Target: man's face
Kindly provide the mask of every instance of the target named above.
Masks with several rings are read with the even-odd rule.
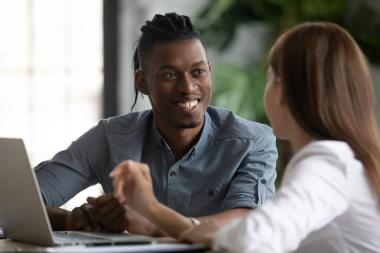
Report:
[[[156,123],[162,126],[166,125],[177,128],[194,128],[203,125],[204,115],[211,97],[211,86],[210,67],[207,61],[206,53],[204,47],[198,39],[188,39],[183,41],[168,43],[158,43],[154,45],[152,51],[148,53],[143,72],[144,80],[144,84],[152,106]]]

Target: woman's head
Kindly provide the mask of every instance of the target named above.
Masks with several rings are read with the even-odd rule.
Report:
[[[357,156],[371,172],[375,177],[374,182],[378,187],[377,191],[380,198],[380,161],[376,158],[380,155],[379,138],[375,112],[375,102],[371,78],[365,58],[354,40],[347,31],[335,24],[323,22],[316,23],[305,23],[297,26],[282,35],[277,41],[270,52],[269,59],[270,68],[273,72],[275,81],[273,85],[281,85],[283,100],[295,120],[301,128],[315,139],[341,140],[347,142],[354,150]]]
[[[331,23],[306,23],[295,27],[280,37],[272,49],[269,58],[270,66],[276,78],[282,86],[284,98],[293,116],[297,122],[304,130],[317,139],[342,139],[341,135],[348,130],[355,132],[367,122],[367,127],[372,126],[375,121],[373,89],[371,79],[366,62],[363,55],[351,36],[343,28]]]

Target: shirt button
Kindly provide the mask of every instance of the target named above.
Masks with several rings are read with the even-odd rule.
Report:
[[[171,171],[169,175],[171,176],[169,177],[175,177],[176,176],[176,172],[175,171]]]
[[[264,178],[259,181],[263,184],[266,184],[267,182],[268,181]]]

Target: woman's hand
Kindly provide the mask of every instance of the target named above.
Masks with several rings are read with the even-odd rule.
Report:
[[[216,222],[211,219],[209,220],[203,221],[203,222],[181,233],[179,237],[179,241],[186,242],[201,244],[205,245],[211,248],[212,246],[215,233],[220,229],[220,227]]]
[[[126,160],[117,166],[110,175],[113,179],[114,195],[120,203],[125,204],[139,213],[145,216],[149,217],[149,213],[157,206],[158,202],[155,197],[153,192],[152,181],[150,175],[149,168],[146,164],[140,163],[135,162],[130,160]]]
[[[145,164],[134,162],[130,160],[127,160],[118,165],[110,175],[113,179],[114,195],[120,203],[124,204],[143,216],[157,227],[163,232],[175,238],[182,232],[193,226],[192,222],[188,218],[183,216],[175,211],[159,203],[155,197],[153,191],[152,182],[148,166]]]

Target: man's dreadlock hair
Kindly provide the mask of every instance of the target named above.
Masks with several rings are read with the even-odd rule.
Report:
[[[179,15],[175,13],[168,13],[164,15],[156,14],[152,20],[153,21],[147,21],[140,29],[142,33],[140,37],[136,43],[136,48],[133,57],[133,66],[134,74],[137,70],[141,69],[146,59],[148,52],[153,48],[154,44],[159,43],[167,43],[190,39],[197,39],[201,40],[198,31],[194,27],[189,17],[184,15]],[[139,91],[135,86],[135,99],[131,109],[132,110],[136,104],[139,92]]]

